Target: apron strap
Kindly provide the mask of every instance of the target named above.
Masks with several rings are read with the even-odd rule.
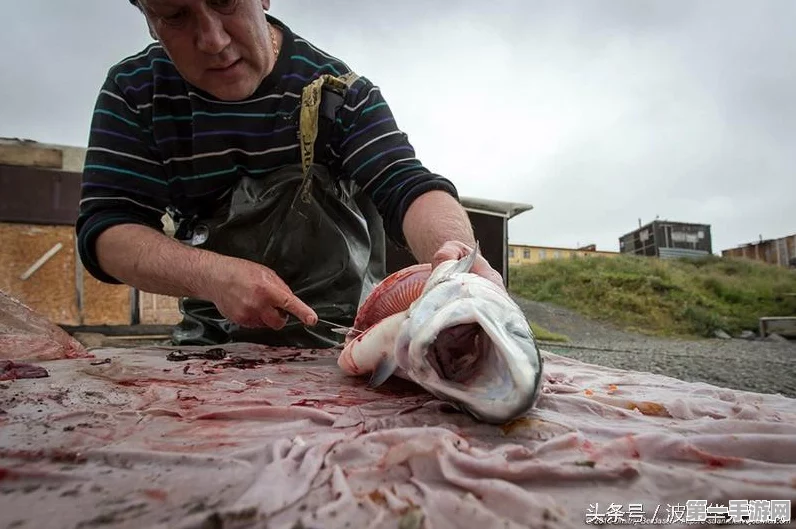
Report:
[[[319,118],[324,118],[328,123],[327,127],[323,127],[320,131],[325,132],[334,124],[337,112],[342,105],[347,91],[359,77],[355,72],[349,72],[341,76],[335,76],[328,74],[322,75],[303,88],[302,92],[299,127],[301,152],[301,161],[304,178],[302,185],[301,196],[304,201],[308,200],[309,184],[310,186],[309,170],[315,159],[315,146],[319,136],[319,130],[322,126]],[[325,143],[326,137],[322,137]]]

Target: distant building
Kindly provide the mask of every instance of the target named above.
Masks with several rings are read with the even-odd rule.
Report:
[[[796,234],[776,239],[771,239],[763,240],[761,235],[760,242],[749,243],[730,249],[722,250],[722,257],[734,257],[747,258],[785,267],[796,267]]]
[[[620,254],[617,252],[601,251],[597,251],[595,245],[590,245],[578,248],[569,248],[542,246],[511,244],[509,246],[509,265],[534,264],[542,261],[554,259],[567,259],[579,257],[605,256],[612,257]]]
[[[619,238],[620,253],[663,258],[696,257],[712,254],[712,245],[710,225],[675,222],[663,220],[655,220]]]

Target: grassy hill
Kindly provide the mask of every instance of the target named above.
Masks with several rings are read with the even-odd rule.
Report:
[[[796,316],[796,296],[785,294],[796,293],[796,271],[752,261],[711,256],[696,260],[667,260],[622,255],[617,257],[593,257],[546,261],[531,265],[513,266],[510,270],[510,287],[512,292],[528,299],[557,304],[598,320],[614,323],[626,329],[649,334],[668,336],[712,336],[715,330],[721,329],[733,335],[743,330],[757,330],[759,316]]]

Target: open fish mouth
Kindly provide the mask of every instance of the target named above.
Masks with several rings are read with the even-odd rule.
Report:
[[[442,330],[434,341],[429,345],[426,360],[440,378],[451,383],[462,385],[477,384],[480,379],[500,378],[500,372],[506,368],[506,363],[494,352],[494,343],[479,323],[462,323]]]
[[[432,295],[419,301],[403,324],[396,345],[397,366],[405,371],[403,376],[414,381],[439,398],[446,400],[480,420],[499,423],[517,416],[531,407],[538,396],[542,364],[541,356],[529,325],[521,311],[495,292],[473,288],[474,292],[453,282],[440,286],[440,296]],[[445,304],[435,309],[438,303]]]

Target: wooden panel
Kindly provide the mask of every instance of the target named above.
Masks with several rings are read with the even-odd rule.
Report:
[[[0,165],[0,221],[30,224],[63,225],[73,225],[77,218],[80,195],[81,175],[76,173],[33,168],[4,166]]]
[[[74,325],[79,323],[79,312],[74,276],[76,257],[73,228],[68,226],[35,226],[19,224],[0,223],[0,289],[17,298],[56,324]],[[19,278],[43,256],[60,243],[62,247],[24,280]]]
[[[83,269],[82,297],[83,301],[82,312],[82,325],[131,325],[131,301],[132,289],[126,285],[114,285],[101,282],[96,279],[87,271]]]
[[[63,166],[63,153],[60,149],[52,148],[36,147],[21,145],[14,145],[0,144],[0,165],[9,165],[61,169]]]
[[[178,307],[178,298],[174,297],[154,294],[147,292],[139,292],[139,313],[140,323],[144,325],[171,325],[179,323],[182,317]]]

